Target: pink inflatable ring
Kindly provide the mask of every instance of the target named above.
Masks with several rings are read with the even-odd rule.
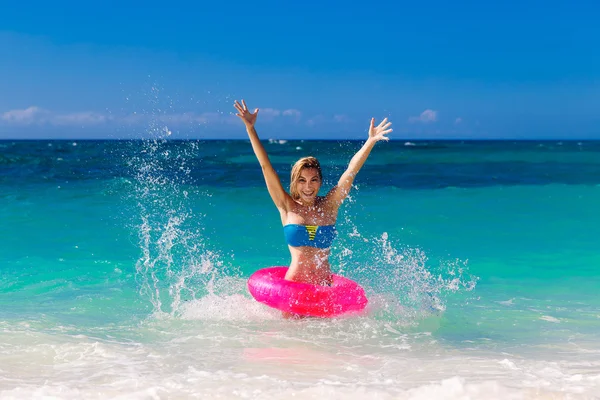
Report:
[[[363,310],[368,302],[362,287],[352,280],[333,274],[333,286],[320,286],[304,283],[284,280],[288,267],[271,267],[259,270],[252,274],[248,281],[248,288],[252,296],[258,301],[279,310],[305,316],[331,317],[350,312],[357,312]]]

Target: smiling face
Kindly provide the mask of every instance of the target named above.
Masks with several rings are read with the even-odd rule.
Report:
[[[319,162],[315,157],[306,157],[297,161],[293,167],[291,173],[290,194],[294,200],[299,200],[305,204],[310,204],[314,203],[322,182],[322,174]]]
[[[312,204],[315,200],[320,188],[321,184],[321,180],[319,172],[316,168],[303,168],[300,173],[300,176],[297,182],[296,186],[296,190],[299,194],[299,198],[303,203],[308,204]]]

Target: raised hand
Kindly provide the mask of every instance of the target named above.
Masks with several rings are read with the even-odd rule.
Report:
[[[377,126],[375,126],[375,118],[372,118],[371,120],[369,132],[369,138],[376,141],[384,140],[386,141],[390,139],[386,135],[394,130],[388,129],[392,123],[386,118]]]
[[[255,113],[250,113],[244,100],[242,99],[241,105],[236,99],[234,103],[234,107],[238,110],[237,116],[242,120],[247,127],[251,127],[255,124],[257,117],[259,109],[257,107],[254,112]]]

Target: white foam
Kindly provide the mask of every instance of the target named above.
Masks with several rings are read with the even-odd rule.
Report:
[[[592,398],[600,391],[600,363],[595,355],[574,357],[572,361],[561,360],[557,352],[546,355],[547,361],[517,357],[498,357],[442,346],[432,342],[432,335],[423,333],[407,334],[400,325],[364,317],[334,320],[283,321],[252,310],[252,303],[237,295],[186,303],[182,310],[185,319],[168,318],[134,327],[119,327],[116,332],[99,330],[92,335],[80,333],[80,328],[68,327],[49,333],[43,333],[23,324],[16,327],[5,326],[0,351],[3,361],[0,367],[0,399],[38,398],[85,399],[211,398],[289,399],[337,398],[352,399],[485,399]],[[212,302],[217,313],[205,312]],[[246,319],[254,311],[257,319]],[[222,306],[223,301],[235,306]]]
[[[519,369],[515,364],[515,363],[507,359],[505,359],[501,361],[500,360],[499,364],[504,366],[509,369],[514,370],[519,370]]]
[[[226,296],[219,296],[211,294],[196,300],[189,301],[182,304],[179,310],[181,318],[193,320],[216,320],[243,321],[275,319],[281,319],[281,313],[262,304],[251,298],[238,294]]]
[[[514,305],[514,298],[511,298],[511,299],[504,301],[499,301],[496,303],[507,306],[511,306]]]
[[[560,323],[560,320],[554,317],[550,316],[542,316],[538,319],[542,320],[555,323]]]

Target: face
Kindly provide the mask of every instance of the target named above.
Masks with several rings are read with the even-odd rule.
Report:
[[[304,202],[312,203],[315,199],[321,186],[321,181],[317,169],[313,168],[303,168],[301,171],[300,176],[297,182],[297,190],[300,196],[300,199]]]

